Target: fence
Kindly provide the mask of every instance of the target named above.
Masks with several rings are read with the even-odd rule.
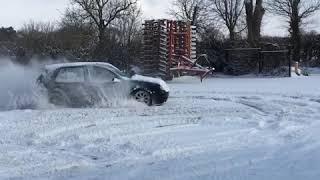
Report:
[[[227,66],[225,70],[226,73],[234,75],[241,75],[253,73],[258,74],[278,76],[286,76],[291,77],[291,65],[290,50],[265,51],[264,51],[259,48],[238,48],[236,49],[225,49],[226,55],[226,64]]]

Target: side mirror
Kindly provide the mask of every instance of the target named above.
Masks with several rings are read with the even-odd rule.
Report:
[[[120,83],[121,81],[121,80],[117,78],[113,78],[112,82],[116,83]]]
[[[135,74],[136,76],[136,72],[133,70],[132,69],[129,73],[130,78],[134,76]]]
[[[130,77],[131,77],[137,74],[141,74],[142,71],[139,67],[135,66],[131,66],[131,68],[129,72]]]

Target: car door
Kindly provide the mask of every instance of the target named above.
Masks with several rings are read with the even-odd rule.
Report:
[[[78,66],[76,67],[67,67],[61,68],[57,71],[55,79],[55,91],[59,91],[56,93],[60,93],[64,98],[68,98],[68,102],[74,105],[80,106],[85,104],[87,102],[88,98],[88,94],[86,86],[86,69],[82,66]]]
[[[104,100],[108,101],[114,99],[112,98],[116,98],[122,94],[121,91],[121,85],[122,83],[120,78],[114,73],[106,68],[97,66],[88,66],[88,80],[91,87],[91,91],[96,93],[98,95],[97,99]]]

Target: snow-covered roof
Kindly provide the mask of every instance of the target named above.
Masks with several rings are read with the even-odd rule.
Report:
[[[75,62],[73,63],[63,63],[47,65],[46,64],[45,69],[49,71],[53,71],[60,68],[65,67],[69,67],[86,66],[91,65],[107,67],[108,68],[119,69],[117,68],[111,64],[110,63],[100,62]]]

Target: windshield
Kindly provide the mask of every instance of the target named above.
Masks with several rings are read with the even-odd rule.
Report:
[[[128,77],[128,75],[124,72],[113,66],[111,66],[112,71],[113,71],[117,74],[123,77]]]

